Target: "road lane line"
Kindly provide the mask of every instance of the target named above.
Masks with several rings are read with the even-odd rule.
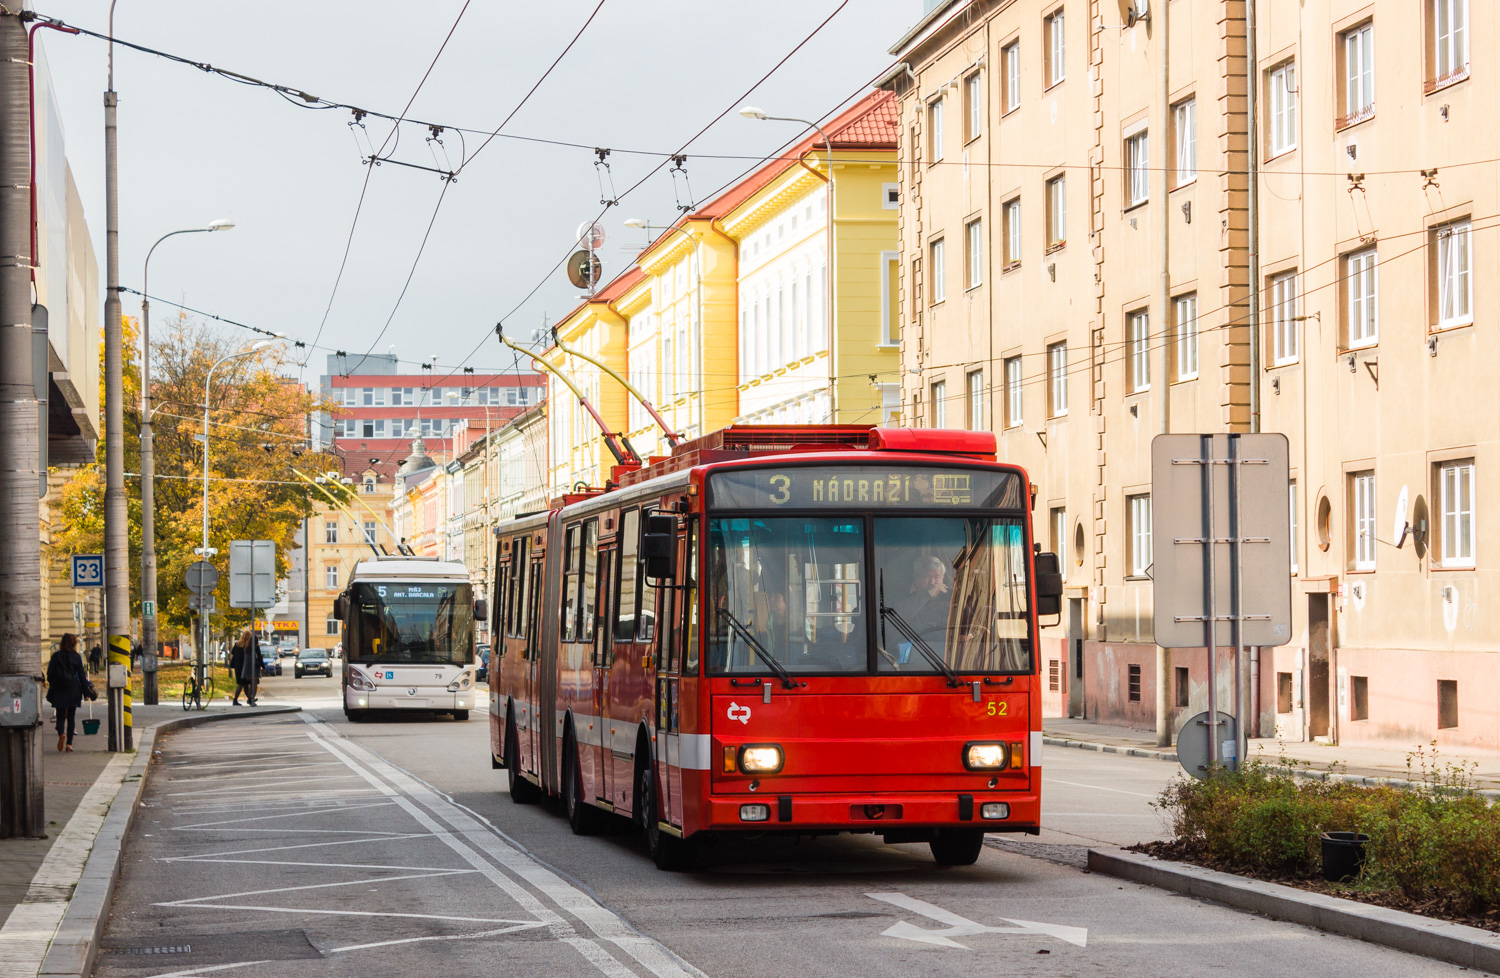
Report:
[[[1159,797],[1159,793],[1143,793],[1094,785],[1051,778],[1044,778],[1044,782],[1049,783],[1072,786],[1153,799]]]
[[[279,814],[189,824],[173,826],[173,830],[195,830],[224,825],[239,824],[249,822],[294,817],[301,815],[315,815],[379,807],[389,807],[391,802],[381,801],[358,805],[316,809],[307,809]]]
[[[152,905],[166,907],[190,907],[198,905],[205,901],[278,893],[294,892],[415,879],[420,879],[473,873],[473,869],[443,869],[433,872],[425,872],[364,879],[355,879],[330,883],[308,884],[293,886],[226,893],[172,901],[157,902]]]
[[[274,852],[310,848],[316,848],[382,842],[389,842],[419,838],[432,838],[431,833],[408,833],[391,837],[344,839],[335,841],[308,843],[227,851],[191,856],[160,857],[157,861],[164,862],[203,861],[216,861],[222,856],[254,854],[264,852]]]
[[[508,927],[466,934],[426,936],[391,940],[353,945],[329,949],[329,953],[337,953],[425,942],[479,939],[547,926],[540,922],[529,922]]]

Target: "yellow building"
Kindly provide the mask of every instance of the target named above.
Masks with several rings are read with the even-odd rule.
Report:
[[[341,624],[333,612],[334,600],[346,585],[355,564],[373,553],[371,543],[392,553],[396,553],[396,543],[388,528],[393,526],[392,498],[393,482],[381,480],[377,472],[371,469],[360,475],[350,490],[357,494],[358,500],[351,499],[343,509],[337,509],[319,494],[313,493],[313,510],[307,521],[307,575],[308,647],[330,647],[341,641]]]

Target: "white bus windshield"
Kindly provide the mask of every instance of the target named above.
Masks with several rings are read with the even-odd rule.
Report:
[[[438,663],[468,664],[473,658],[473,593],[469,583],[431,583],[419,582],[377,583],[357,582],[352,589],[352,606],[344,653],[350,662],[368,662],[421,664]]]

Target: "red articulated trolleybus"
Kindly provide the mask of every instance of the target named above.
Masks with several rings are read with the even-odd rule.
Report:
[[[986,832],[1038,832],[1041,788],[1037,616],[1056,614],[1062,585],[1054,555],[1034,553],[1031,530],[1031,488],[1023,469],[997,462],[991,433],[850,426],[734,426],[681,445],[644,467],[621,466],[609,490],[576,493],[497,528],[498,573],[492,604],[491,753],[517,803],[560,795],[574,832],[598,830],[610,812],[640,824],[654,859],[663,869],[689,865],[700,840],[746,832],[877,832],[888,842],[928,842],[939,864],[974,863]]]

